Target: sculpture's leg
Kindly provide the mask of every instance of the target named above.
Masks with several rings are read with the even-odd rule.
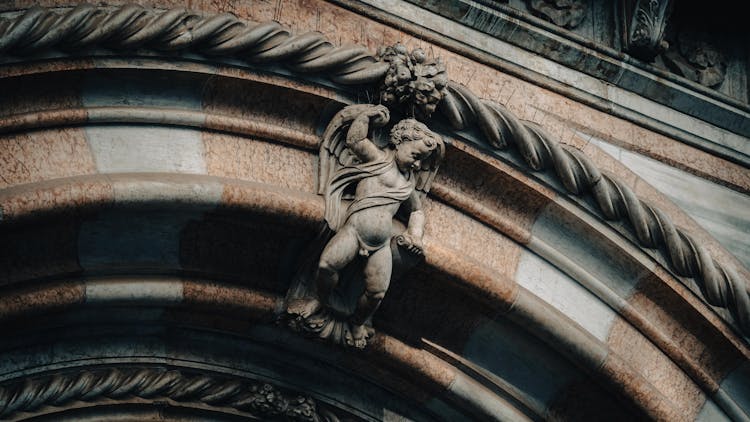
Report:
[[[354,313],[350,318],[351,328],[351,336],[347,336],[347,343],[351,346],[362,348],[366,345],[366,338],[367,332],[364,326],[365,322],[374,314],[384,297],[389,285],[392,271],[392,257],[390,247],[386,246],[375,252],[371,255],[365,266],[364,273],[366,286],[365,291],[359,300],[358,305]]]
[[[334,235],[324,249],[319,262],[316,280],[317,296],[299,299],[288,304],[287,312],[307,318],[318,311],[327,301],[331,293],[338,283],[339,271],[356,257],[359,245],[356,235],[350,227],[345,227]]]

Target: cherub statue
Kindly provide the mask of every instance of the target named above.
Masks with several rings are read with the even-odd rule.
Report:
[[[389,286],[393,268],[392,239],[396,236],[398,246],[415,255],[422,255],[425,218],[422,209],[422,197],[428,190],[445,150],[443,140],[421,123],[413,119],[402,120],[393,126],[387,146],[379,147],[370,134],[372,129],[385,126],[390,120],[389,111],[384,105],[349,105],[335,115],[324,133],[320,150],[319,192],[324,194],[326,206],[325,215],[327,226],[317,243],[322,246],[313,277],[296,277],[287,297],[286,315],[295,317],[301,328],[325,338],[332,337],[349,346],[364,348],[370,331],[365,325],[379,306]],[[400,208],[408,213],[408,226],[403,233],[395,234],[393,220]],[[352,263],[362,258],[361,270],[351,271]]]

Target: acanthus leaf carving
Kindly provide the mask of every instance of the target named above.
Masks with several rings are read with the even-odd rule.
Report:
[[[651,61],[660,53],[668,48],[668,43],[664,40],[665,30],[670,9],[670,0],[636,0],[634,4],[632,1],[623,0],[623,24],[625,28],[625,35],[624,44],[627,51],[640,59]]]

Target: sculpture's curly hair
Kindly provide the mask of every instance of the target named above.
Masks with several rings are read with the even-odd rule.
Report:
[[[441,137],[433,132],[424,124],[414,119],[405,119],[400,121],[391,129],[389,142],[390,146],[394,147],[404,142],[410,142],[420,140],[431,150],[435,149],[444,142]]]

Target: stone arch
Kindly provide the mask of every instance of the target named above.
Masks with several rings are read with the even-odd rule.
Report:
[[[746,346],[712,310],[688,291],[653,258],[542,182],[477,147],[454,139],[431,198],[426,261],[394,285],[375,323],[379,333],[373,347],[360,355],[302,339],[273,326],[272,313],[285,289],[284,272],[323,217],[323,201],[313,193],[317,136],[333,110],[355,100],[349,91],[277,73],[181,60],[142,59],[136,65],[117,58],[54,61],[9,77],[7,85],[23,81],[24,92],[8,98],[18,112],[4,120],[6,142],[21,145],[0,197],[4,254],[2,317],[9,332],[18,333],[13,347],[27,358],[2,375],[6,401],[23,378],[40,388],[51,385],[47,374],[61,373],[64,348],[75,349],[75,341],[64,338],[41,347],[37,358],[22,349],[53,330],[57,321],[93,330],[92,319],[134,326],[146,322],[151,328],[180,327],[217,335],[196,341],[211,344],[235,337],[242,339],[221,349],[225,354],[263,343],[267,353],[292,349],[313,365],[322,364],[339,378],[371,384],[376,406],[371,408],[356,382],[346,392],[327,390],[320,382],[310,387],[295,377],[272,376],[257,369],[242,380],[275,381],[279,388],[311,394],[321,406],[362,417],[385,418],[385,411],[417,418],[462,416],[478,419],[580,417],[606,415],[613,407],[630,416],[674,420],[697,403],[714,402],[726,413],[743,412],[718,384],[724,374],[748,356]],[[643,374],[626,343],[609,342],[616,322],[624,340],[640,341],[654,359],[680,375],[681,389],[672,390]],[[114,368],[196,369],[200,365],[180,366],[176,354],[152,352],[170,344],[158,337],[140,367],[124,360],[130,343],[112,344]],[[581,302],[558,300],[522,274],[534,268],[579,294]],[[34,401],[28,392],[22,400],[51,415],[58,409],[87,408],[86,400]],[[107,397],[101,411],[127,403],[135,411],[158,400],[134,394],[122,403]],[[611,323],[605,327],[574,309],[575,305],[601,308]],[[129,312],[109,315],[112,304],[144,315],[145,321],[127,321]],[[631,300],[635,294],[657,305],[654,313]],[[179,410],[190,405],[166,396],[167,405]],[[203,403],[190,408],[197,412],[214,412],[216,407]],[[592,407],[572,408],[576,400],[586,400]],[[212,351],[205,350],[200,364],[208,365]],[[239,366],[228,358],[215,366]],[[219,369],[201,367],[199,374],[215,373]],[[38,143],[40,149],[24,149],[24,143]],[[49,95],[49,85],[66,87]],[[82,335],[92,347],[97,337]],[[88,356],[106,357],[106,353],[91,351]],[[587,243],[575,241],[584,232]],[[243,414],[221,411],[229,417]]]

